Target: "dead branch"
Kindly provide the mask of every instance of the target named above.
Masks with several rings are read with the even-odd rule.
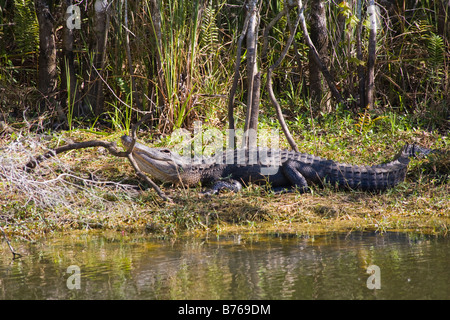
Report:
[[[277,61],[267,69],[267,80],[266,84],[269,97],[276,110],[278,120],[287,139],[291,147],[296,151],[299,151],[290,133],[284,120],[281,108],[276,98],[272,88],[272,75],[274,71],[280,64],[286,55],[289,48],[293,42],[295,47],[295,42],[293,40],[299,24],[302,28],[303,34],[312,54],[314,61],[318,65],[328,84],[333,95],[338,102],[345,104],[345,102],[338,90],[329,71],[325,65],[321,60],[317,51],[309,36],[304,15],[304,8],[301,0],[297,0],[296,3],[286,0],[284,4],[284,8],[268,25],[264,32],[263,39],[264,43],[263,48],[263,58],[267,53],[267,47],[269,31],[275,24],[279,20],[284,16],[286,16],[290,32],[291,33],[281,54]],[[298,13],[294,26],[291,22],[289,16],[290,11],[296,7],[297,7]]]
[[[130,162],[135,170],[136,174],[139,177],[144,180],[153,187],[153,188],[162,199],[166,201],[171,201],[171,199],[165,195],[159,187],[145,174],[140,170],[138,166],[133,157],[132,152],[134,148],[137,138],[136,132],[140,125],[148,119],[151,115],[151,113],[147,113],[143,118],[134,125],[133,126],[130,133],[132,140],[132,142],[127,151],[126,150],[127,157]]]
[[[100,140],[93,140],[68,144],[49,151],[44,154],[30,160],[23,168],[23,170],[29,171],[35,168],[40,163],[61,153],[76,149],[81,149],[95,147],[104,147],[113,155],[117,157],[124,157],[128,158],[138,177],[146,181],[157,193],[164,201],[171,201],[171,199],[163,193],[161,189],[144,173],[140,170],[133,157],[132,153],[136,140],[136,131],[141,124],[152,115],[148,113],[138,122],[132,127],[130,134],[132,142],[129,148],[125,151],[119,151],[115,142],[104,141]]]
[[[279,12],[275,18],[270,22],[264,30],[263,35],[263,42],[262,53],[261,55],[263,59],[267,58],[268,47],[268,43],[269,33],[270,31],[274,26],[281,18],[289,13],[289,7],[285,0],[285,4],[283,10]]]
[[[122,152],[117,150],[116,143],[112,142],[97,140],[91,140],[87,141],[75,143],[71,143],[57,148],[53,150],[50,150],[44,154],[32,159],[25,165],[23,169],[27,171],[36,167],[40,163],[44,161],[61,153],[76,149],[79,149],[95,147],[102,147],[106,148],[109,152],[115,156],[120,157],[127,157],[129,151]]]
[[[274,64],[268,68],[267,75],[267,82],[266,84],[270,99],[276,110],[278,120],[287,139],[290,145],[295,151],[299,151],[297,146],[285,122],[282,112],[281,107],[278,102],[273,91],[272,84],[272,74],[275,69],[279,66],[287,54],[288,50],[292,43],[299,23],[301,18],[299,14],[294,26],[291,26],[289,15],[289,10],[286,10],[285,14],[286,14],[288,21],[291,33],[283,50],[280,56]],[[278,15],[274,20],[279,19]],[[275,25],[271,21],[271,26]],[[268,36],[268,32],[264,34]],[[299,7],[299,12],[301,12],[300,9]]]
[[[23,256],[19,253],[15,251],[10,242],[5,232],[1,226],[0,225],[0,230],[2,231],[4,238],[8,245],[10,250],[13,255],[13,259],[14,259],[22,257]]]

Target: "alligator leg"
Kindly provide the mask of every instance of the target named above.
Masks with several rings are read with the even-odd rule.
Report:
[[[213,195],[218,193],[222,190],[228,189],[229,190],[234,192],[238,192],[242,190],[242,184],[236,180],[230,179],[228,180],[222,180],[215,182],[211,189],[207,190],[208,191],[203,192],[203,194],[208,195]]]
[[[308,183],[301,171],[305,170],[305,165],[297,161],[293,160],[288,160],[282,165],[282,169],[285,176],[300,193],[310,192],[308,185]]]

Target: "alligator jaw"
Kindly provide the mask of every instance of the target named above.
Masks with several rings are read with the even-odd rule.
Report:
[[[136,143],[132,152],[133,157],[141,170],[149,174],[153,177],[163,182],[180,183],[180,170],[179,163],[182,158],[175,156],[167,149],[150,148],[142,144]],[[132,138],[124,134],[121,138],[122,143],[127,149],[131,144]]]

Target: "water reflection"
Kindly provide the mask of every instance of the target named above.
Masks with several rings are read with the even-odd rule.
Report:
[[[5,242],[0,244],[0,299],[450,299],[450,240],[446,238],[400,233],[375,234],[363,233],[339,234],[308,236],[284,235],[240,235],[207,239],[194,239],[171,241],[148,240],[142,237],[132,238],[116,233],[96,235],[89,234],[65,236],[61,238],[46,240],[39,244],[15,243],[15,249],[25,256],[14,261]],[[369,265],[380,266],[381,290],[368,290],[366,283],[369,276],[366,272]],[[71,275],[66,269],[72,265],[79,265],[81,290],[69,289],[66,282]]]

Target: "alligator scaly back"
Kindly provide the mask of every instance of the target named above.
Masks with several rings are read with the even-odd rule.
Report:
[[[393,160],[384,164],[370,166],[346,164],[304,153],[284,150],[277,150],[262,148],[251,150],[246,149],[230,150],[208,158],[192,158],[181,157],[167,149],[150,148],[136,143],[133,155],[140,168],[163,182],[180,183],[187,185],[194,185],[200,183],[221,185],[213,188],[214,193],[223,188],[235,190],[241,189],[238,185],[252,183],[268,183],[275,188],[283,188],[294,187],[302,192],[307,191],[311,184],[322,185],[327,184],[345,189],[355,189],[369,191],[381,191],[392,187],[405,180],[407,168],[411,157],[419,157],[435,151],[415,145],[405,145]],[[126,147],[130,144],[131,138],[125,135],[121,140]]]

